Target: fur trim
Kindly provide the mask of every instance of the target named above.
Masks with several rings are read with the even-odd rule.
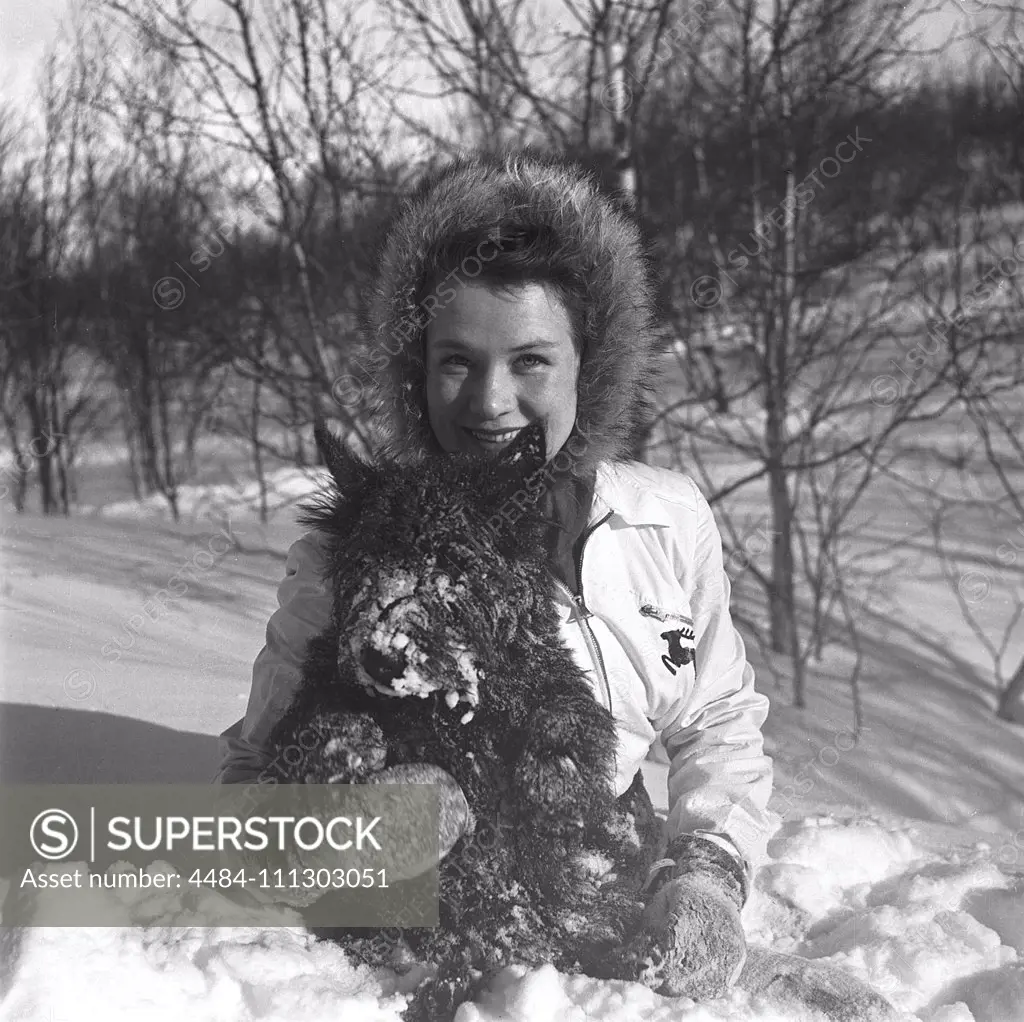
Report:
[[[481,238],[481,257],[494,252],[493,240],[525,228],[546,230],[578,267],[586,285],[589,315],[578,387],[578,409],[572,449],[579,465],[588,468],[602,461],[628,460],[651,415],[651,398],[664,345],[654,328],[654,293],[647,255],[637,225],[612,199],[602,194],[591,176],[573,163],[520,150],[496,155],[465,155],[424,179],[399,210],[386,233],[363,311],[364,350],[357,361],[367,368],[379,454],[404,462],[438,449],[425,412],[424,327],[414,305],[436,253],[456,238]]]

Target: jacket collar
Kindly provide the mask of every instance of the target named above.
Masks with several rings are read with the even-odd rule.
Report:
[[[615,463],[603,461],[597,465],[594,498],[590,518],[592,523],[601,519],[610,511],[629,525],[652,525],[671,526],[673,523],[662,503],[647,490],[642,488]]]

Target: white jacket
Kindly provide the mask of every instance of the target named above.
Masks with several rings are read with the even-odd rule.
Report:
[[[734,847],[742,856],[749,878],[764,858],[772,824],[767,808],[772,786],[772,762],[763,752],[761,728],[769,709],[768,699],[754,690],[753,672],[729,612],[730,583],[724,571],[720,536],[707,501],[689,476],[635,462],[603,462],[598,465],[594,497],[583,553],[577,564],[579,601],[559,582],[562,636],[591,682],[596,698],[610,709],[618,723],[616,794],[624,793],[659,733],[669,755],[668,834],[697,833]],[[308,532],[291,547],[278,596],[280,606],[268,623],[265,646],[255,661],[251,693],[244,720],[223,734],[225,754],[217,780],[224,782],[254,780],[270,759],[264,747],[273,724],[284,712],[299,678],[306,642],[328,625],[331,598],[319,579],[325,556],[318,533]]]

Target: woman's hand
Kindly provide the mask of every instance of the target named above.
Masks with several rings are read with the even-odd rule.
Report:
[[[629,952],[637,980],[665,996],[686,996],[698,1000],[722,996],[735,984],[746,961],[746,942],[740,915],[746,896],[747,881],[742,863],[718,844],[700,836],[682,835],[670,843],[667,859],[656,865],[642,921],[642,933]]]
[[[639,980],[663,996],[686,996],[700,1001],[724,995],[735,983],[746,961],[746,942],[738,908],[733,898],[709,875],[699,870],[667,882],[659,889],[645,910],[643,925],[649,939],[648,952],[641,966]]]

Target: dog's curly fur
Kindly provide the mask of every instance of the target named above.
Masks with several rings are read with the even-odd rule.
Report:
[[[494,462],[461,455],[428,458],[417,467],[367,465],[355,460],[322,429],[316,438],[337,486],[305,509],[305,520],[332,538],[329,578],[333,595],[332,625],[310,645],[297,696],[271,736],[271,744],[284,749],[304,731],[324,736],[298,766],[282,766],[284,782],[324,783],[362,781],[383,768],[405,763],[434,763],[455,778],[466,796],[479,830],[488,827],[498,840],[478,841],[475,857],[461,856],[458,844],[440,867],[440,928],[406,931],[409,949],[419,960],[442,967],[436,979],[420,987],[407,1014],[411,1020],[446,1020],[474,990],[474,980],[514,962],[602,974],[602,955],[635,932],[641,907],[640,884],[655,855],[658,825],[641,779],[618,801],[612,787],[616,735],[613,717],[597,700],[558,632],[553,583],[534,533],[543,524],[529,511],[499,530],[486,524],[514,490],[526,488],[544,466],[543,429],[529,428]],[[373,965],[385,965],[391,950],[361,930],[335,935]]]

